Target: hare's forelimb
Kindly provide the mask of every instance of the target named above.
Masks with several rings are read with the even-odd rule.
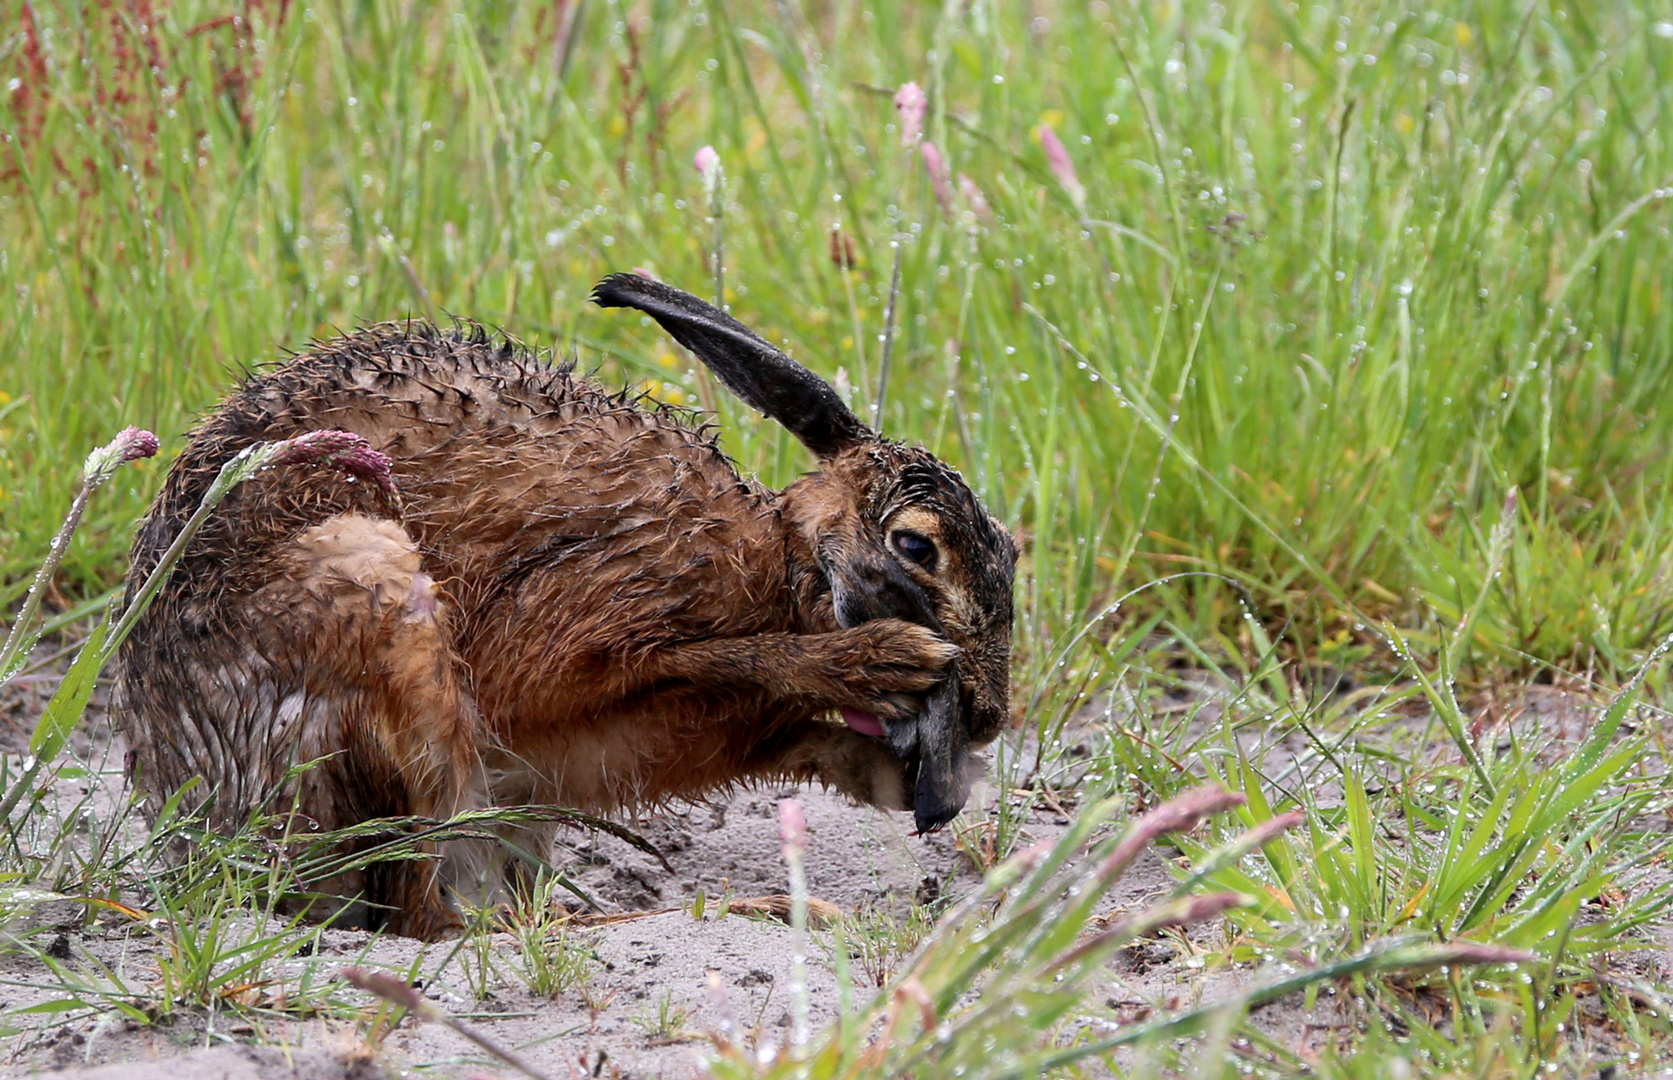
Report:
[[[743,688],[764,691],[788,706],[819,711],[840,709],[867,712],[916,732],[927,703],[957,696],[953,665],[962,650],[926,627],[896,619],[880,619],[833,632],[806,634],[772,633],[662,646],[643,662],[640,672],[656,681],[677,680],[718,694]],[[934,826],[953,816],[943,812],[947,794],[925,784],[926,773],[888,739],[871,737],[831,722],[798,725],[786,740],[764,740],[742,769],[747,775],[819,781],[860,802],[890,809],[912,809],[917,801],[935,808]],[[954,769],[962,743],[937,755],[936,779]],[[969,785],[961,780],[945,789],[967,791]]]
[[[895,619],[883,619],[832,632],[807,634],[772,633],[661,646],[635,664],[640,678],[651,684],[674,680],[717,690],[740,687],[764,690],[787,703],[822,710],[856,708],[890,719],[904,719],[922,710],[921,696],[939,683],[962,650],[927,628]]]

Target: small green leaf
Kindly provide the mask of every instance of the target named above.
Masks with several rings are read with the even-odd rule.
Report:
[[[75,899],[74,898],[52,890],[25,886],[0,888],[0,907],[21,907],[35,904]],[[7,875],[14,878],[21,875]]]
[[[30,753],[40,761],[50,761],[61,752],[71,733],[82,717],[105,659],[102,648],[103,642],[109,631],[108,615],[99,624],[79,652],[50,701],[31,738]]]
[[[36,1014],[54,1014],[96,1007],[78,998],[72,997],[67,997],[38,1003],[13,1010],[13,1015]]]

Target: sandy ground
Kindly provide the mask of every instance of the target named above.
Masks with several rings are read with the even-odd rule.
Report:
[[[589,949],[596,958],[586,985],[553,999],[537,998],[524,987],[517,944],[508,934],[494,935],[486,981],[476,951],[350,931],[325,931],[317,955],[269,971],[329,979],[347,964],[418,973],[426,995],[552,1076],[587,1074],[681,1076],[695,1074],[707,1031],[740,1030],[757,1043],[782,1044],[789,1036],[791,928],[772,916],[718,915],[724,897],[749,898],[785,893],[788,885],[777,838],[777,801],[782,795],[800,798],[809,820],[808,877],[811,895],[848,911],[904,912],[914,898],[961,892],[979,880],[949,833],[913,838],[906,817],[853,806],[820,791],[753,792],[643,820],[637,827],[669,859],[673,873],[624,843],[608,836],[572,834],[561,856],[575,879],[608,909],[644,917],[572,932],[568,947]],[[361,1033],[341,1021],[291,1020],[261,1025],[191,1014],[163,1025],[100,1018],[77,1020],[12,1037],[0,1076],[107,1066],[86,1075],[137,1076],[136,1066],[149,1062],[172,1078],[286,1076],[368,1075]],[[80,906],[56,903],[39,908],[36,940],[50,943],[68,966],[89,970],[100,964],[141,988],[157,981],[155,938],[121,917],[83,925]],[[477,1048],[449,1029],[407,1021],[381,1041],[375,1060],[404,1074],[421,1069],[441,1075],[506,1074]],[[0,1002],[18,1024],[23,1010],[64,996],[45,966],[14,954],[0,958]],[[814,933],[808,946],[811,1019],[816,1028],[834,1018],[836,994],[828,934]],[[1129,904],[1171,881],[1162,860],[1151,857],[1111,901]],[[1064,822],[1050,810],[1031,815],[1029,838],[1051,839]],[[251,1039],[284,1048],[291,1063],[224,1045]],[[227,934],[258,938],[277,929],[245,917]],[[700,889],[706,897],[704,918],[690,910]]]
[[[328,985],[349,965],[396,971],[420,983],[424,994],[550,1076],[695,1076],[712,1031],[732,1031],[758,1046],[782,1045],[789,1037],[792,930],[772,915],[722,914],[725,900],[781,895],[789,889],[777,833],[778,801],[793,796],[803,802],[810,828],[806,867],[811,895],[845,911],[902,917],[914,903],[959,896],[981,880],[953,831],[912,837],[909,817],[851,805],[822,791],[786,789],[747,792],[629,822],[666,857],[673,871],[616,838],[577,831],[564,835],[555,861],[606,910],[631,918],[569,932],[562,946],[592,954],[585,982],[554,998],[537,997],[526,987],[526,964],[514,937],[496,933],[484,949],[376,936],[357,931],[323,931],[314,954],[270,965],[259,974],[273,984],[244,992],[250,1000],[301,984]],[[365,1024],[322,1018],[259,1019],[189,1010],[163,1022],[42,1011],[65,999],[62,976],[16,948],[0,952],[0,1008],[11,1031],[0,1047],[0,1076],[168,1077],[177,1080],[261,1077],[514,1076],[464,1037],[444,1027],[408,1019],[370,1045]],[[81,903],[39,903],[6,929],[47,950],[74,978],[130,988],[136,1001],[152,1000],[161,981],[159,935],[114,912],[88,919]],[[122,829],[117,843],[137,843],[137,823],[123,818],[120,746],[101,738],[102,717],[88,724],[71,747],[87,771],[57,783],[60,813],[85,833]],[[1124,1016],[1235,989],[1237,980],[1219,989],[1160,942],[1127,953],[1113,966],[1107,1004]],[[12,687],[0,705],[0,745],[15,770],[51,682]],[[815,931],[807,947],[810,1015],[815,1031],[834,1017],[837,997],[830,934]],[[1165,892],[1174,879],[1161,855],[1152,851],[1106,901],[1114,910]],[[1044,800],[1027,800],[1019,843],[1056,839],[1068,822]],[[227,941],[261,940],[283,928],[240,913],[221,929]],[[972,801],[992,815],[1001,787],[992,779],[978,786]],[[856,962],[857,998],[865,1001],[879,965]],[[355,1000],[357,992],[336,986],[338,1000]],[[699,894],[706,898],[701,919],[692,910]]]
[[[352,931],[322,931],[314,952],[271,965],[259,974],[272,983],[244,991],[247,1000],[267,1000],[307,982],[345,1001],[367,1000],[336,982],[345,965],[387,969],[417,982],[426,996],[552,1077],[684,1077],[699,1074],[709,1032],[730,1031],[757,1046],[782,1045],[789,1037],[792,930],[773,917],[721,913],[722,899],[771,896],[788,890],[777,834],[777,801],[793,795],[805,806],[810,828],[807,869],[811,895],[845,911],[903,915],[914,902],[957,896],[976,886],[980,877],[952,831],[914,838],[907,816],[856,807],[822,791],[758,790],[630,822],[665,855],[671,870],[613,837],[576,832],[563,836],[555,861],[608,911],[630,918],[569,932],[562,947],[590,954],[585,981],[552,999],[536,996],[526,986],[527,963],[512,936],[496,934],[482,947],[422,943]],[[0,1045],[0,1077],[39,1075],[186,1080],[441,1076],[478,1078],[516,1075],[454,1031],[410,1018],[369,1044],[366,1022],[291,1016],[279,1019],[188,1011],[157,1022],[46,1011],[65,998],[62,976],[14,947],[0,951],[0,1016],[9,1030]],[[5,929],[44,948],[77,978],[132,987],[135,1000],[155,999],[160,976],[158,935],[114,912],[88,920],[81,904],[42,902]],[[1160,939],[1118,954],[1098,1003],[1119,1021],[1232,996],[1256,977],[1246,966],[1209,967]],[[135,824],[121,817],[120,749],[100,737],[102,717],[71,746],[89,771],[58,783],[58,802],[85,833],[127,828],[119,842],[133,843]],[[1329,992],[1307,1013],[1297,997],[1265,1007],[1253,1019],[1264,1035],[1296,1050],[1315,1050],[1331,1037],[1337,1014]],[[1003,792],[1022,813],[1019,844],[1058,838],[1068,823],[1051,800],[1021,796],[990,778],[971,800],[990,818]],[[0,702],[0,747],[14,770],[50,683],[11,688]],[[1132,907],[1168,891],[1175,880],[1165,847],[1149,851],[1105,901],[1109,911]],[[815,932],[807,948],[811,1017],[815,1030],[835,1017],[837,995],[829,934]],[[1312,753],[1300,735],[1271,741],[1252,731],[1270,774],[1307,784]],[[239,913],[221,929],[228,941],[263,939],[282,928]],[[1570,724],[1581,710],[1556,705],[1532,716],[1543,726]],[[1194,930],[1190,940],[1205,950],[1223,944],[1224,927]],[[705,898],[702,918],[692,909],[699,894]]]

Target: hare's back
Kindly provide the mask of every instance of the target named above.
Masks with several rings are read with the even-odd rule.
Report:
[[[276,439],[323,428],[339,428],[359,434],[398,462],[450,450],[467,462],[476,446],[512,440],[536,449],[549,438],[573,439],[578,424],[596,434],[625,439],[658,419],[623,395],[606,393],[598,384],[509,340],[495,339],[474,325],[444,330],[422,323],[387,323],[319,343],[284,364],[251,377],[223,403],[193,441]],[[683,427],[676,418],[664,426]]]
[[[135,542],[130,581],[144,576],[196,507],[222,465],[250,444],[331,428],[360,434],[391,459],[402,502],[398,517],[449,575],[505,554],[506,548],[534,544],[559,525],[565,535],[616,529],[624,515],[673,515],[730,504],[741,519],[759,499],[755,486],[742,481],[710,435],[682,414],[624,392],[609,393],[595,381],[471,325],[443,330],[423,323],[388,323],[319,343],[284,364],[252,375],[201,424],[176,462]],[[376,492],[329,469],[300,466],[245,484],[204,527],[178,573],[182,587],[206,573],[236,593],[240,576],[262,577],[260,554],[335,514],[397,515]]]

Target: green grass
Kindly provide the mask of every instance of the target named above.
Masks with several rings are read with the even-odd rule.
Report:
[[[74,463],[130,423],[162,434],[162,455],[125,466],[91,504],[56,583],[67,598],[99,596],[118,579],[133,524],[190,424],[248,366],[360,321],[454,313],[488,322],[667,399],[712,406],[741,465],[778,484],[810,466],[795,442],[716,390],[652,325],[590,308],[585,295],[604,272],[641,266],[699,293],[711,289],[718,236],[732,311],[873,407],[893,277],[900,280],[881,427],[952,460],[1023,541],[1016,694],[1045,749],[1002,754],[1001,775],[1073,809],[1112,794],[1148,806],[1207,774],[1248,795],[1242,826],[1300,809],[1308,822],[1255,854],[1186,878],[1258,898],[1230,915],[1216,964],[1338,961],[1462,940],[1529,950],[1539,962],[1471,977],[1389,975],[1374,958],[1343,974],[1367,1022],[1342,1056],[1312,1063],[1271,1045],[1237,1062],[1281,1073],[1368,1076],[1398,1058],[1419,1075],[1501,1074],[1664,1059],[1672,1043],[1661,991],[1618,973],[1671,900],[1648,822],[1663,814],[1663,672],[1649,654],[1673,628],[1673,409],[1673,9],[1634,2],[992,4],[576,3],[568,30],[549,6],[368,1],[261,7],[236,24],[214,0],[185,0],[144,17],[123,6],[0,2],[0,600],[20,597],[75,493]],[[0,857],[4,880],[106,889],[132,877],[120,857],[37,821],[39,848]],[[1530,679],[1608,688],[1644,680],[1578,742],[1516,713]],[[926,136],[982,195],[941,204],[920,155],[902,146],[890,97],[909,78],[930,93]],[[993,820],[964,822],[958,839],[981,869],[998,867],[1027,831],[1008,799]],[[691,164],[712,144],[725,168],[717,214]],[[1214,1027],[1195,1060],[1156,1044],[1143,1061],[1213,1072]],[[200,956],[181,969],[184,1001],[214,995]],[[1100,718],[1082,759],[1055,742],[1090,715]],[[1077,176],[1053,170],[1040,125],[1060,135]],[[1318,691],[1344,669],[1362,685],[1345,700]],[[1180,841],[1200,859],[1231,831]],[[1040,953],[992,977],[1014,988]],[[531,986],[572,976],[528,968]]]
[[[1673,58],[1656,6],[1470,3],[1417,11],[1398,4],[1078,5],[1039,9],[835,4],[815,21],[781,5],[584,4],[564,65],[554,15],[537,8],[329,4],[213,26],[219,7],[186,2],[139,22],[99,5],[37,4],[0,41],[0,64],[27,89],[3,96],[0,294],[4,567],[15,580],[34,564],[72,490],[65,464],[131,421],[177,437],[228,386],[234,370],[359,321],[454,311],[696,402],[705,391],[656,331],[588,308],[587,289],[605,271],[638,265],[701,289],[712,232],[692,152],[713,143],[724,165],[726,281],[737,312],[870,401],[897,237],[902,285],[884,428],[955,460],[1032,547],[1024,614],[1029,641],[1059,639],[1102,600],[1180,568],[1212,570],[1245,584],[1268,627],[1298,618],[1296,641],[1381,645],[1369,620],[1386,616],[1419,635],[1460,614],[1479,591],[1488,529],[1509,490],[1521,492],[1512,553],[1487,600],[1478,642],[1497,665],[1521,661],[1625,671],[1673,622],[1667,560],[1672,310],[1663,300],[1672,266],[1664,185],[1673,185],[1665,70]],[[900,148],[888,92],[909,78],[930,90],[928,136],[982,192],[994,220],[940,210],[919,157]],[[1129,606],[1166,612],[1214,650],[1249,651],[1235,594],[1218,578],[1190,577],[1150,589]],[[132,473],[79,539],[66,573],[81,591],[107,584],[162,463]],[[780,482],[807,465],[788,437],[719,400],[728,440],[745,464]],[[1044,120],[1062,134],[1086,192],[1083,213],[1053,176],[1035,132]],[[832,261],[831,229],[853,241],[852,272]]]

